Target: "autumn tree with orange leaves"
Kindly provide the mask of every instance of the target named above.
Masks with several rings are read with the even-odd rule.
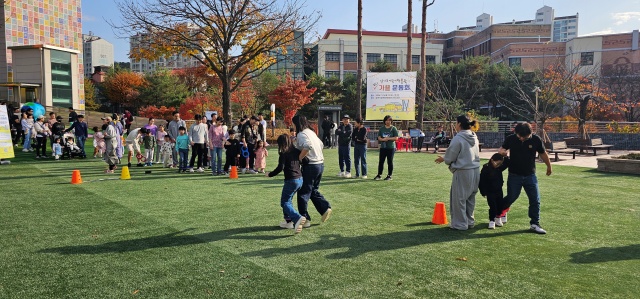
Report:
[[[130,56],[137,59],[144,58],[151,59],[179,54],[193,57],[210,70],[221,80],[222,110],[227,123],[231,120],[231,103],[232,93],[243,85],[243,81],[258,76],[281,59],[287,59],[286,52],[288,46],[299,41],[294,35],[294,31],[309,31],[319,19],[319,12],[305,13],[303,0],[280,1],[276,0],[142,0],[136,1],[118,0],[117,6],[122,16],[122,24],[110,24],[124,36],[130,37],[132,32],[137,32],[138,47],[132,48]]]
[[[270,95],[269,98],[273,104],[275,104],[276,108],[284,112],[284,121],[286,126],[291,126],[293,117],[301,107],[311,102],[311,97],[316,90],[316,88],[307,88],[309,81],[299,80],[295,80],[287,73],[285,81],[278,86]]]
[[[206,93],[198,93],[192,96],[191,96],[186,99],[185,103],[180,106],[179,111],[180,114],[183,119],[193,119],[196,114],[204,115],[205,111],[219,111],[220,107],[219,97]]]
[[[134,103],[138,98],[140,94],[140,88],[145,84],[145,80],[142,75],[128,71],[124,71],[115,72],[106,77],[105,81],[101,85],[101,86],[108,101],[117,107],[126,106],[124,107],[135,106]]]

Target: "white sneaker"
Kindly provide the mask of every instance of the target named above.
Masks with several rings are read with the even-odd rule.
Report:
[[[330,208],[328,208],[326,212],[323,215],[322,213],[321,222],[325,223],[323,222],[325,222],[329,219],[332,213],[332,209]]]
[[[306,218],[303,216],[301,216],[297,222],[296,222],[294,226],[295,230],[294,233],[297,234],[301,232],[306,221]]]
[[[493,221],[490,221],[488,225],[488,229],[495,229],[496,225],[497,224]]]
[[[3,160],[5,161],[0,161],[0,165],[7,165],[11,163],[11,161],[7,160]]]
[[[193,173],[194,171],[193,167],[192,169],[191,167],[189,170],[190,173]]]
[[[245,174],[247,171],[246,167],[245,169],[244,167],[241,171],[242,174]]]
[[[29,150],[27,149],[23,149],[22,152],[29,152]]]
[[[292,229],[294,228],[293,224],[294,226],[293,222],[288,222],[285,220],[284,220],[280,222],[279,225],[282,228],[288,229]]]
[[[28,150],[30,151],[28,152],[33,152],[35,150],[32,148]]]
[[[530,226],[530,230],[533,231],[538,234],[546,234],[546,231],[538,225],[537,224],[533,224]]]
[[[257,174],[257,172],[255,170],[251,169],[249,169],[249,173],[252,174]]]
[[[365,175],[360,177],[362,178],[360,179],[365,179],[369,178]]]
[[[202,168],[197,168],[197,170],[196,171],[200,173],[204,172],[204,169]]]
[[[346,172],[344,176],[344,178],[351,178],[352,177],[350,172]]]
[[[497,217],[494,219],[495,225],[495,226],[502,227],[503,225],[502,220],[501,222],[501,217]]]
[[[501,221],[503,225],[507,223],[507,214],[503,215],[505,216],[500,217]]]
[[[339,177],[344,177],[345,173],[346,172],[340,172],[336,175]]]
[[[311,226],[311,222],[312,221],[308,220],[304,223],[303,227],[305,228],[309,228]]]

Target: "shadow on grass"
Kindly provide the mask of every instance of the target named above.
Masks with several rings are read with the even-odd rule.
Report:
[[[267,236],[248,236],[243,234],[281,230],[279,227],[263,226],[256,226],[252,227],[245,227],[191,235],[179,235],[194,229],[188,229],[167,234],[137,239],[117,241],[96,245],[87,245],[67,246],[44,249],[37,252],[40,253],[55,253],[64,255],[81,254],[95,254],[118,253],[138,251],[157,248],[173,247],[208,243],[226,239],[270,240],[274,240],[278,239],[291,237],[291,235]]]
[[[636,177],[640,176],[640,175],[619,173],[607,172],[600,171],[596,169],[589,169],[582,171],[586,174],[589,174],[588,178],[589,177],[607,177],[611,178],[616,177]]]
[[[314,243],[301,244],[292,247],[282,248],[270,248],[242,254],[246,256],[259,256],[265,258],[295,253],[302,253],[323,250],[347,249],[347,251],[329,254],[326,258],[335,259],[342,259],[353,258],[369,252],[394,250],[399,249],[422,245],[455,241],[459,240],[480,239],[518,234],[529,233],[529,230],[524,230],[486,234],[474,234],[478,230],[474,229],[467,231],[459,231],[453,230],[447,227],[438,227],[415,231],[416,230],[387,233],[379,235],[366,235],[350,237],[344,237],[338,234],[321,236],[320,240]]]
[[[631,260],[640,259],[640,244],[635,244],[631,245],[618,247],[603,247],[590,249],[580,252],[572,253],[570,262],[579,264],[596,263],[614,261]]]

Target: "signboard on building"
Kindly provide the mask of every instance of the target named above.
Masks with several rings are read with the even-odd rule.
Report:
[[[415,104],[416,76],[416,72],[393,72],[377,73],[367,72],[367,88],[366,109],[365,120],[382,120],[385,115],[389,115],[395,120],[415,120]]]
[[[4,159],[11,158],[15,157],[14,154],[11,132],[10,127],[10,121],[8,116],[7,107],[6,105],[0,105],[0,159]]]

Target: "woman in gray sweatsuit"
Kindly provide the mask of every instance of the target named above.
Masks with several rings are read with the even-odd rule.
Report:
[[[452,183],[450,193],[450,204],[451,228],[458,230],[466,230],[471,228],[475,225],[474,218],[475,196],[478,191],[480,176],[480,161],[477,135],[470,129],[476,125],[476,121],[471,121],[465,114],[457,117],[457,133],[447,149],[444,157],[440,156],[436,159],[436,163],[444,162],[449,166],[449,170],[453,173]]]

